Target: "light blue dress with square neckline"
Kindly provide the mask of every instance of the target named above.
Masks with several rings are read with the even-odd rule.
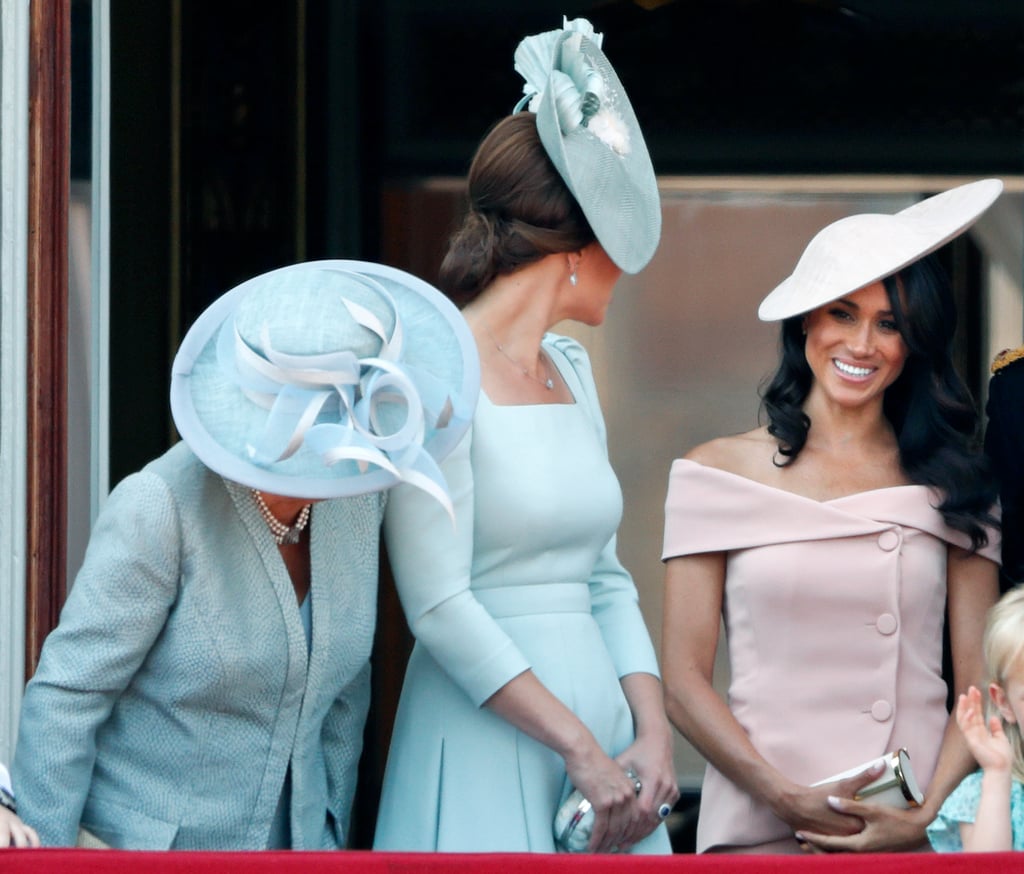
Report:
[[[657,662],[632,579],[616,557],[615,535],[622,513],[622,493],[607,456],[604,426],[587,354],[575,340],[548,334],[543,347],[569,387],[577,403],[500,406],[481,395],[471,431],[443,466],[456,508],[456,527],[436,504],[402,485],[391,492],[384,528],[399,595],[417,642],[409,661],[389,753],[376,832],[375,849],[459,852],[555,852],[552,824],[556,810],[571,790],[561,757],[485,708],[484,701],[528,668],[586,724],[609,755],[617,755],[633,741],[633,721],[619,678],[638,671],[658,675]],[[633,850],[652,853],[671,852],[665,827],[661,826]]]

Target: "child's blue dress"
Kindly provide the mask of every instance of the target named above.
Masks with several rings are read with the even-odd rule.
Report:
[[[927,835],[933,849],[939,852],[954,852],[963,851],[960,829],[960,823],[974,823],[980,798],[982,771],[978,770],[967,776],[945,800],[936,818],[927,828]],[[1024,850],[1024,785],[1014,778],[1011,785],[1010,813],[1012,832],[1012,850]]]

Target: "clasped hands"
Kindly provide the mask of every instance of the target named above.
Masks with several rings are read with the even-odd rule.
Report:
[[[885,765],[877,763],[859,774],[836,782],[815,787],[794,786],[783,794],[783,800],[776,808],[776,814],[794,826],[794,837],[804,851],[810,853],[837,852],[880,852],[914,850],[920,847],[925,839],[925,829],[932,816],[922,808],[906,809],[854,800],[859,791],[882,775]]]
[[[671,754],[671,743],[640,737],[614,760],[603,755],[602,760],[569,768],[570,779],[590,802],[595,816],[588,852],[618,852],[627,850],[652,832],[663,820],[680,796]]]

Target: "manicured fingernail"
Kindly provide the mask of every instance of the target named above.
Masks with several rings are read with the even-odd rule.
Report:
[[[805,842],[806,840],[805,835],[801,832],[796,832],[794,836],[798,842]]]
[[[831,795],[827,797],[827,802],[829,806],[836,810],[841,810],[842,803],[840,797]]]

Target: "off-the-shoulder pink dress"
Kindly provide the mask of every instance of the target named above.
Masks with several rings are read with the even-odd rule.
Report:
[[[808,785],[899,747],[908,748],[915,774],[925,792],[933,774],[947,718],[945,683],[941,675],[948,544],[969,545],[967,537],[945,525],[934,492],[921,484],[878,489],[826,501],[815,500],[681,458],[672,464],[668,489],[663,559],[708,552],[727,552],[723,610],[731,674],[729,707],[761,755],[789,778]],[[790,838],[792,829],[708,764],[703,785],[697,843],[699,852],[718,845],[751,845]],[[997,561],[998,537],[993,534],[982,554]]]

